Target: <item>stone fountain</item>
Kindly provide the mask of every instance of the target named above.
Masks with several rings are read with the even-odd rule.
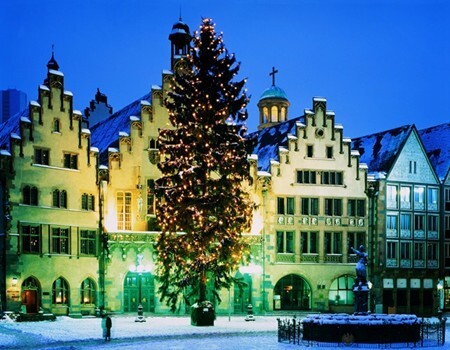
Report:
[[[416,315],[404,315],[370,314],[368,307],[370,289],[368,284],[366,267],[368,256],[363,245],[358,249],[350,248],[358,257],[358,261],[356,265],[356,273],[357,277],[353,286],[353,290],[355,302],[355,311],[353,315],[345,314],[326,314],[308,315],[303,321],[303,340],[325,342],[340,342],[348,344],[355,343],[417,343],[420,339],[420,322]]]

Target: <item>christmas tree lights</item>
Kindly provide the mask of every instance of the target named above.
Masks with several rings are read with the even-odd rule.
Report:
[[[212,292],[218,299],[218,291],[222,288],[230,288],[235,281],[234,275],[248,251],[248,245],[242,233],[250,230],[253,204],[243,186],[251,181],[247,156],[246,128],[244,122],[247,116],[245,108],[249,101],[244,88],[245,80],[233,81],[239,70],[239,63],[224,47],[222,34],[216,34],[213,21],[204,18],[199,31],[194,34],[189,55],[185,59],[190,69],[174,72],[174,77],[166,103],[173,128],[161,130],[159,138],[161,161],[158,166],[163,175],[156,183],[155,192],[158,200],[157,215],[162,232],[155,245],[158,258],[157,274],[161,284],[159,291],[163,299],[175,310],[182,294],[188,303],[206,301]]]

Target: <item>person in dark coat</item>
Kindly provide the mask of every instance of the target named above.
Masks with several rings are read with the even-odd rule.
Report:
[[[102,323],[103,332],[104,332],[105,341],[110,341],[111,339],[111,335],[112,321],[110,316],[109,315],[105,315],[103,318]]]

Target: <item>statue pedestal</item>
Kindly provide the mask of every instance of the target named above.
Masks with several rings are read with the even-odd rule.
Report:
[[[359,282],[361,283],[353,285],[353,290],[355,302],[355,314],[367,314],[369,310],[368,306],[369,304],[369,294],[370,290],[367,283],[363,283]]]

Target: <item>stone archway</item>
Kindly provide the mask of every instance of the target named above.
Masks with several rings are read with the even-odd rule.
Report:
[[[280,279],[275,286],[274,291],[274,299],[273,310],[311,310],[311,296],[312,296],[310,284],[300,276],[294,274],[290,274]]]
[[[21,299],[23,306],[25,304],[26,312],[31,314],[36,313],[39,311],[41,300],[41,289],[39,281],[35,277],[31,276],[24,280],[21,289]]]

